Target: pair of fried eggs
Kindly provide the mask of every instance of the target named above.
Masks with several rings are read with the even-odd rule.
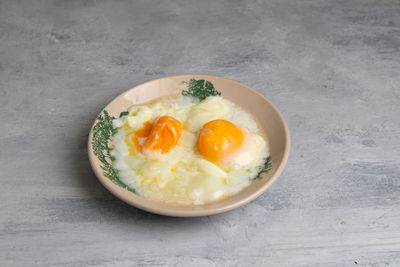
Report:
[[[111,155],[114,159],[113,166],[118,172],[121,182],[145,197],[151,199],[168,203],[179,204],[203,204],[219,200],[237,193],[250,184],[251,180],[259,173],[264,165],[265,160],[269,155],[267,143],[254,119],[248,113],[231,102],[219,96],[211,96],[200,102],[196,98],[185,96],[180,96],[176,98],[164,98],[158,101],[145,105],[136,105],[131,107],[127,115],[113,120],[113,128],[117,130],[113,138]]]

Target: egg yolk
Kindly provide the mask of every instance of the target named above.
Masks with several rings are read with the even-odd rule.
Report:
[[[147,138],[150,134],[153,125],[149,122],[145,122],[144,125],[144,127],[134,132],[131,138],[131,140],[135,147],[139,152],[142,152],[142,147],[141,142],[138,141],[141,140],[142,140]]]
[[[164,154],[168,152],[177,144],[182,132],[182,123],[172,117],[168,116],[162,116],[157,119],[153,124],[149,123],[145,123],[143,128],[135,132],[132,137],[132,141],[136,148],[141,152],[145,149],[152,151],[157,151],[162,154]]]
[[[212,162],[217,163],[221,162],[224,158],[229,156],[239,149],[242,144],[244,140],[244,134],[242,130],[232,123],[226,120],[218,119],[219,120],[214,120],[207,123],[201,129],[197,145],[199,153],[204,156],[204,158]]]

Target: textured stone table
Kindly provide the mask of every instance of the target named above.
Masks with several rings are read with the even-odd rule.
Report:
[[[361,0],[343,1],[138,1],[11,1],[1,0],[0,5],[0,175],[0,266],[133,266],[175,265],[199,266],[400,266],[400,1]],[[95,116],[111,99],[134,85],[158,77],[183,73],[204,73],[236,79],[262,92],[276,104],[287,119],[292,135],[292,149],[289,162],[283,174],[269,190],[254,202],[228,213],[209,217],[185,219],[164,217],[147,213],[122,203],[100,185],[89,166],[86,149],[87,135]]]

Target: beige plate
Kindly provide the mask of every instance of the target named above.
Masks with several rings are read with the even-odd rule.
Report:
[[[193,79],[210,81],[223,97],[233,102],[251,113],[259,123],[264,131],[269,143],[270,154],[272,161],[272,167],[269,172],[262,174],[261,179],[256,180],[249,186],[237,194],[223,200],[203,205],[179,206],[151,201],[124,188],[109,178],[113,171],[108,168],[108,174],[103,172],[104,164],[96,155],[92,144],[94,127],[98,120],[93,125],[89,135],[88,150],[91,165],[95,173],[102,184],[116,196],[127,203],[144,210],[162,215],[187,217],[192,216],[202,216],[220,213],[236,208],[249,202],[261,195],[281,174],[288,159],[290,147],[290,139],[288,127],[281,113],[267,98],[253,89],[234,80],[208,75],[177,75],[158,79],[146,82],[126,91],[107,105],[99,116],[103,114],[105,109],[112,116],[116,117],[133,105],[142,104],[161,97],[179,95],[182,91],[187,89],[187,84],[183,83]],[[102,151],[108,161],[106,150]]]

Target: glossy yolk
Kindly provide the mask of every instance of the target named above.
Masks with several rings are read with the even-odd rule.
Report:
[[[207,123],[201,129],[197,145],[199,153],[205,157],[208,160],[215,163],[218,163],[226,157],[238,150],[244,140],[244,134],[242,130],[232,123],[226,120],[218,119],[219,120],[214,120]]]
[[[162,116],[157,119],[153,124],[146,123],[143,128],[135,132],[132,137],[132,141],[136,148],[141,152],[145,149],[152,151],[157,151],[162,154],[169,152],[178,142],[181,135],[182,129],[182,123],[172,117],[168,116]],[[144,140],[144,142],[140,142],[140,140]]]
[[[133,133],[131,140],[135,147],[139,152],[142,152],[142,146],[139,141],[139,139],[146,138],[149,136],[153,125],[149,122],[145,122],[144,125],[144,127],[140,129]]]
[[[151,130],[150,134],[144,143],[143,147],[152,151],[160,151],[161,154],[167,153],[169,151],[177,144],[182,132],[182,123],[172,117],[168,116],[163,116],[158,118],[154,124]]]

